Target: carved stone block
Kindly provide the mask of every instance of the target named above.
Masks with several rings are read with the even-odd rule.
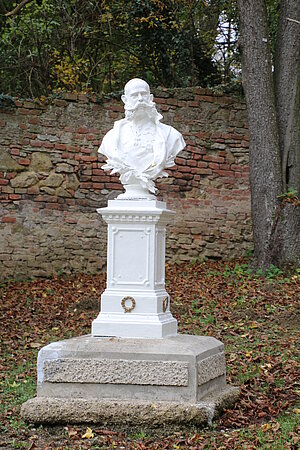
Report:
[[[178,335],[163,339],[142,339],[83,336],[49,344],[40,350],[38,358],[38,382],[37,397],[25,403],[22,408],[22,415],[28,421],[57,423],[62,422],[74,423],[87,422],[100,422],[121,423],[122,418],[130,423],[139,424],[179,423],[192,424],[209,423],[221,407],[228,407],[237,397],[238,389],[226,386],[224,346],[221,342],[212,337],[185,335]]]

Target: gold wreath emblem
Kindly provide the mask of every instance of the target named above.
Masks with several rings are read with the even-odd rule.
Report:
[[[163,312],[165,313],[168,307],[169,300],[168,297],[164,297],[163,300]]]
[[[129,313],[135,308],[136,304],[136,302],[134,298],[130,296],[127,296],[123,298],[121,302],[121,305],[125,312],[125,313]],[[126,302],[129,301],[131,302],[131,304],[130,306],[126,306]]]

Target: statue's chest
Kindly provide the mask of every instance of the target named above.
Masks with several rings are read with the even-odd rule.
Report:
[[[120,142],[120,148],[124,162],[129,166],[137,170],[142,171],[146,170],[153,163],[153,146],[155,139],[155,125],[147,125],[141,127],[127,126],[121,134],[119,144]]]

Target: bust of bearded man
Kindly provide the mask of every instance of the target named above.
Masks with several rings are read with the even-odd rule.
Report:
[[[153,199],[157,190],[153,181],[160,177],[167,177],[168,173],[163,169],[173,167],[176,155],[186,146],[181,134],[172,127],[161,123],[162,115],[158,113],[148,84],[143,80],[136,78],[131,80],[125,85],[124,94],[121,98],[124,103],[125,118],[115,122],[113,128],[105,136],[98,151],[107,157],[106,163],[102,168],[106,170],[112,170],[111,174],[119,173],[121,182],[125,188],[125,193],[119,195],[117,199]]]

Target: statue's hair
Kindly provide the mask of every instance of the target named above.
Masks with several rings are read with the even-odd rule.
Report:
[[[126,84],[124,88],[124,91],[125,95],[132,86],[137,83],[143,83],[145,86],[148,92],[150,93],[150,87],[147,82],[141,79],[137,78],[132,78],[134,79],[129,80]]]

